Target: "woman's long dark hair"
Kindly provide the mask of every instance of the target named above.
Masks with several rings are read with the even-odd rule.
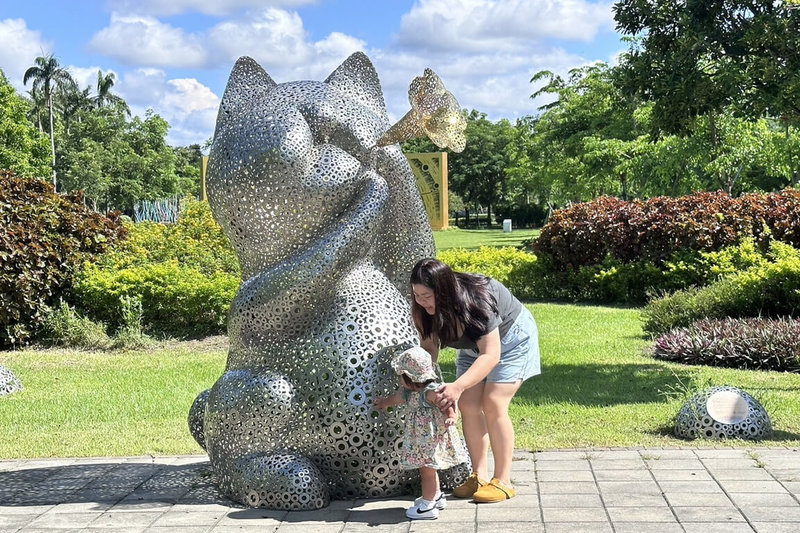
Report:
[[[435,300],[435,315],[430,315],[414,300],[412,304],[412,316],[423,339],[436,335],[441,346],[448,345],[460,338],[459,332],[460,326],[465,335],[473,341],[486,334],[491,315],[497,312],[496,302],[488,287],[489,278],[479,275],[455,272],[446,264],[432,258],[428,258],[419,261],[412,269],[410,283],[427,287],[433,292]]]

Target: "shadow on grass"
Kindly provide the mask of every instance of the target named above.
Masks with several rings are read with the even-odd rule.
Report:
[[[666,394],[674,393],[679,385],[678,378],[684,383],[689,383],[693,374],[692,370],[670,369],[660,365],[643,363],[644,364],[619,364],[549,365],[544,368],[542,374],[525,382],[516,396],[535,403],[558,403],[565,402],[588,406],[605,406],[621,404],[664,402]],[[446,362],[441,367],[446,380],[455,378],[455,364]]]

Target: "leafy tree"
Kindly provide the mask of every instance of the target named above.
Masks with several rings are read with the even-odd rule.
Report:
[[[118,209],[129,215],[133,215],[134,205],[142,200],[154,200],[183,193],[180,181],[175,168],[176,156],[165,140],[169,124],[150,110],[143,119],[136,117],[128,122],[122,107],[104,107],[82,112],[80,121],[74,123],[69,133],[65,133],[59,164],[65,190],[82,189],[96,208],[109,209]]]
[[[76,84],[67,70],[61,67],[59,62],[53,55],[45,56],[40,56],[35,59],[35,65],[28,68],[24,74],[23,79],[25,85],[32,80],[34,90],[42,92],[44,98],[47,102],[50,128],[49,129],[51,144],[53,185],[56,186],[56,160],[54,118],[54,89]]]
[[[467,116],[466,138],[468,143],[462,153],[448,157],[450,163],[449,178],[452,189],[463,198],[466,204],[477,204],[487,209],[487,222],[491,224],[492,207],[505,197],[507,190],[507,180],[506,169],[509,165],[506,147],[514,138],[514,129],[508,120],[502,119],[495,123],[488,120],[486,114],[473,109]]]
[[[712,146],[719,150],[716,119],[722,111],[754,119],[768,117],[782,121],[786,138],[795,136],[800,125],[800,47],[800,11],[791,2],[777,1],[755,2],[744,0],[712,0],[680,2],[673,0],[620,0],[614,7],[617,30],[632,37],[630,50],[621,59],[621,87],[654,102],[653,127],[655,131],[684,134],[693,128],[696,117],[707,116]],[[790,161],[793,185],[800,181],[800,156]]]
[[[187,147],[177,147],[173,148],[176,158],[175,168],[180,182],[179,186],[181,191],[197,197],[201,192],[202,166],[202,152],[199,144],[193,144]]]
[[[28,122],[29,104],[17,94],[0,69],[0,170],[10,170],[20,177],[30,178],[46,176],[50,170],[47,138]]]

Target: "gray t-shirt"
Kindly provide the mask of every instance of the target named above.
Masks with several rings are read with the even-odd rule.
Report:
[[[522,305],[504,285],[494,279],[490,279],[488,287],[489,291],[495,298],[497,306],[497,314],[490,316],[487,331],[488,333],[498,327],[501,340],[508,331],[513,323],[519,315],[522,309]],[[471,349],[477,351],[478,347],[475,341],[470,339],[466,335],[462,335],[458,340],[449,344],[448,346],[459,349]]]

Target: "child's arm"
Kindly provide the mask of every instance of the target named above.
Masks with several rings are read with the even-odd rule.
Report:
[[[458,419],[457,411],[456,411],[455,407],[451,406],[443,411],[441,411],[446,415],[445,424],[447,427],[455,425]],[[435,406],[436,394],[435,390],[429,390],[425,395],[425,399],[430,405]]]
[[[373,402],[376,407],[380,409],[384,409],[393,406],[399,405],[405,403],[402,393],[398,391],[394,394],[390,396],[386,397],[378,397],[374,398]]]
[[[445,426],[449,427],[453,426],[457,423],[458,417],[457,412],[455,408],[451,406],[445,410],[446,419],[445,420]]]

